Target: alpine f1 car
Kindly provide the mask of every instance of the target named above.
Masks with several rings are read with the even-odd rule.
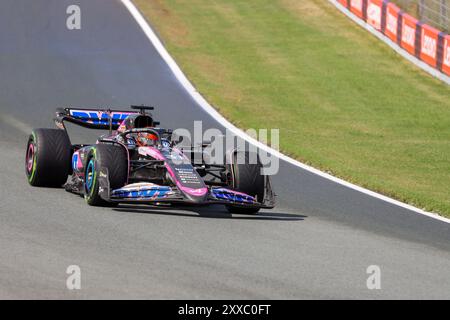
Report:
[[[112,206],[122,203],[157,205],[170,205],[183,204],[198,205],[223,204],[231,213],[256,213],[261,208],[274,208],[275,198],[269,177],[261,174],[262,167],[259,157],[254,165],[249,162],[251,154],[247,151],[239,157],[246,160],[244,164],[237,163],[239,151],[229,150],[226,154],[224,164],[207,164],[202,156],[200,161],[195,161],[177,146],[181,139],[173,139],[173,130],[160,128],[149,111],[154,107],[132,106],[130,111],[65,108],[57,109],[55,121],[57,129],[34,129],[29,138],[27,146],[25,170],[29,184],[33,186],[64,186],[65,190],[83,196],[88,204],[94,206]],[[109,133],[101,135],[94,145],[72,145],[66,129],[65,122],[69,122],[86,128],[108,130]],[[202,144],[201,153],[205,152]]]

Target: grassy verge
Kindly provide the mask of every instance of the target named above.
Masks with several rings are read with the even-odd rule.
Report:
[[[137,5],[162,37],[170,52],[199,90],[228,119],[242,128],[280,128],[281,150],[288,155],[357,184],[431,211],[450,216],[450,88],[429,76],[395,54],[392,50],[347,19],[325,0],[134,0]]]

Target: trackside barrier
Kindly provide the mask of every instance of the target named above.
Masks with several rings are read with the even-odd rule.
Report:
[[[382,21],[383,5],[383,1],[381,0],[368,0],[367,3],[367,23],[372,26],[378,31],[382,31]]]
[[[356,15],[360,18],[364,19],[364,3],[367,3],[367,1],[361,0],[350,0],[350,10]]]
[[[402,20],[401,27],[401,41],[400,43],[402,48],[403,48],[411,54],[414,55],[416,54],[417,41],[418,20],[411,16],[405,13],[400,14],[402,17],[401,22]]]
[[[448,34],[441,38],[443,38],[443,54],[442,65],[442,69],[445,73],[450,75],[450,37]]]
[[[397,6],[388,0],[328,0],[343,11],[347,11],[351,13],[345,13],[353,20],[367,29],[374,34],[378,32],[383,35],[377,37],[388,43],[394,49],[398,52],[405,50],[411,57],[407,54],[402,53],[403,56],[423,69],[436,76],[448,84],[450,84],[450,45],[450,35],[440,31],[433,27],[426,24],[412,16],[404,12]],[[361,22],[357,22],[358,18]],[[385,38],[386,36],[390,41]]]
[[[440,31],[428,25],[424,24],[421,31],[421,42],[420,59],[424,61],[430,65],[436,68],[437,66],[437,59],[438,47],[439,37]]]
[[[339,3],[343,6],[348,8],[348,0],[338,0]]]
[[[384,34],[390,38],[394,42],[399,43],[400,39],[401,29],[400,30],[401,23],[398,22],[401,20],[401,11],[395,4],[391,3],[387,3],[386,8],[385,17]]]

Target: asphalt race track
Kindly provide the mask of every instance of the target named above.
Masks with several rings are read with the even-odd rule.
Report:
[[[82,10],[82,30],[67,30],[66,25],[66,9],[73,1],[29,1],[3,0],[0,4],[0,191],[0,298],[62,298],[66,299],[117,298],[235,299],[364,298],[437,298],[450,299],[450,224],[412,212],[337,184],[283,162],[279,174],[273,178],[279,205],[273,210],[265,210],[256,216],[228,214],[223,207],[169,209],[122,206],[116,209],[88,207],[83,199],[59,189],[33,188],[28,185],[24,171],[25,146],[32,127],[53,127],[54,109],[59,106],[125,106],[144,103],[159,106],[154,114],[165,128],[192,128],[194,120],[202,120],[204,128],[223,128],[201,109],[177,81],[121,1],[77,0]],[[81,266],[82,290],[68,290],[66,268],[70,265]],[[381,268],[381,290],[368,290],[366,268],[375,264]],[[75,143],[87,138],[83,129],[75,129],[70,132]]]

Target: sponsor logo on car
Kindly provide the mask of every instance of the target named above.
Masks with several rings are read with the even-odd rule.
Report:
[[[101,111],[97,111],[75,110],[70,110],[70,115],[84,122],[94,124],[105,125],[109,124],[109,113]],[[132,113],[130,112],[111,112],[112,124],[116,124],[120,123]]]
[[[254,197],[240,193],[230,190],[222,188],[218,188],[220,189],[212,189],[212,194],[216,199],[225,200],[232,202],[243,203],[254,203],[256,202]]]
[[[112,198],[146,198],[150,199],[163,198],[167,197],[172,191],[170,187],[158,186],[156,187],[151,187],[147,189],[142,188],[135,189],[127,188],[117,189],[112,192]]]

